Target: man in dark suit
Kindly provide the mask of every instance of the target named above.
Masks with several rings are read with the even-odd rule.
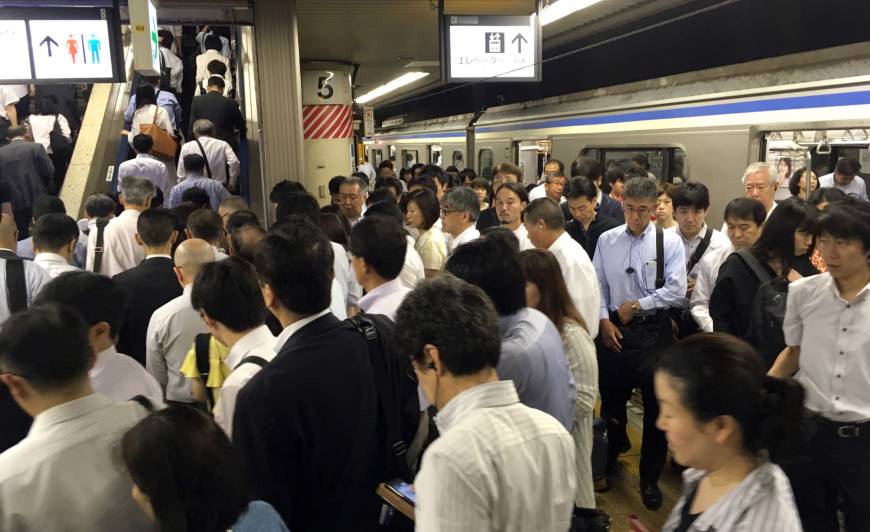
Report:
[[[622,224],[620,222],[601,213],[598,208],[596,186],[588,179],[579,176],[570,179],[564,191],[566,202],[562,204],[563,211],[568,210],[567,222],[565,228],[569,235],[583,247],[591,261],[599,238],[605,232]]]
[[[161,209],[150,209],[141,213],[137,221],[136,241],[145,248],[146,259],[137,266],[113,277],[117,285],[125,294],[126,306],[124,320],[120,330],[117,348],[119,352],[127,354],[138,361],[144,366],[146,357],[146,334],[150,318],[154,311],[182,294],[182,288],[173,270],[172,247],[178,235],[176,228],[176,217],[170,211]]]
[[[191,125],[200,119],[207,119],[215,125],[215,137],[226,142],[230,145],[238,157],[239,150],[239,138],[246,136],[246,124],[236,101],[222,95],[226,84],[220,76],[213,76],[208,79],[207,93],[194,98],[192,103],[190,121]],[[192,126],[187,138],[194,138]]]
[[[278,355],[239,392],[233,424],[233,441],[249,474],[253,497],[272,503],[292,531],[367,532],[376,528],[379,505],[374,494],[383,462],[378,436],[377,397],[365,339],[350,323],[337,320],[329,311],[333,261],[332,247],[321,231],[308,220],[281,223],[261,242],[254,259],[268,309],[278,318],[284,328],[277,341]]]
[[[601,186],[604,173],[604,169],[597,159],[589,157],[579,157],[572,163],[571,170],[571,177],[582,176],[593,182],[597,190],[596,199],[598,206],[598,213],[614,220],[618,221],[620,225],[625,223],[624,214],[620,203],[601,191]]]
[[[32,207],[35,199],[53,191],[54,166],[42,145],[34,143],[26,137],[27,131],[24,126],[13,126],[6,133],[11,142],[0,149],[0,179],[9,185],[14,217],[19,233],[19,240],[29,237],[29,227],[32,217]]]

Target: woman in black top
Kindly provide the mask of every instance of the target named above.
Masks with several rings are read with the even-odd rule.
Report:
[[[811,226],[818,210],[805,199],[792,197],[779,204],[766,221],[761,235],[749,251],[767,272],[768,278],[781,277],[790,281],[819,273],[806,258],[812,243]],[[720,268],[715,288],[711,295],[709,307],[714,323],[714,330],[729,333],[745,339],[750,323],[753,298],[762,283],[740,254],[734,253],[727,258]]]

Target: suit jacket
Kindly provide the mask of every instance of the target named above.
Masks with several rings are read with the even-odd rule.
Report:
[[[340,321],[331,314],[326,314],[301,328],[287,340],[274,359],[258,373],[239,393],[234,417],[233,444],[239,451],[247,471],[254,499],[266,500],[279,512],[291,531],[353,532],[373,530],[376,524],[379,505],[374,494],[383,461],[378,443],[377,398],[365,340],[349,323]]]
[[[52,180],[54,172],[54,167],[43,146],[36,143],[23,140],[15,140],[0,148],[0,179],[7,183],[10,191],[14,210],[19,210],[31,208],[35,199],[48,193],[53,187]]]
[[[602,198],[598,207],[598,213],[602,214],[619,222],[620,225],[625,223],[624,214],[620,203],[607,195],[602,193]]]
[[[117,347],[119,352],[129,355],[145,366],[146,350],[146,334],[150,318],[154,311],[182,294],[182,289],[173,270],[173,263],[171,259],[163,257],[155,257],[146,259],[137,266],[112,277],[116,284],[125,294],[125,313]]]
[[[496,227],[501,225],[499,221],[494,207],[490,207],[480,212],[476,225],[476,229],[482,231],[490,227]]]
[[[622,224],[618,221],[604,215],[599,212],[596,217],[590,225],[588,231],[584,230],[581,223],[572,217],[565,227],[569,235],[583,247],[591,260],[594,255],[598,240],[601,234]]]
[[[246,135],[246,125],[236,101],[215,93],[206,93],[206,94],[194,97],[191,108],[190,127],[188,138],[193,138],[192,128],[195,121],[199,119],[209,119],[215,126],[215,137],[228,143],[238,155],[239,137]]]

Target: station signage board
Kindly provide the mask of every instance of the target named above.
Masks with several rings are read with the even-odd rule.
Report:
[[[0,48],[4,53],[3,67],[0,71],[0,84],[49,83],[75,82],[79,83],[123,81],[124,76],[120,56],[120,28],[117,17],[112,9],[26,9],[4,8],[0,14]]]
[[[443,76],[446,82],[477,81],[541,81],[541,29],[538,14],[526,16],[477,15],[445,15],[443,21],[442,54]]]

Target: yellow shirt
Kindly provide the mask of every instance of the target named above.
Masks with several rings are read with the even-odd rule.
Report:
[[[232,373],[232,369],[227,366],[224,362],[229,353],[229,348],[221,343],[212,335],[209,344],[209,373],[206,386],[212,389],[215,403],[220,399],[220,390],[227,377]],[[195,343],[187,353],[180,371],[186,377],[192,379],[200,379],[200,374],[196,362]]]

